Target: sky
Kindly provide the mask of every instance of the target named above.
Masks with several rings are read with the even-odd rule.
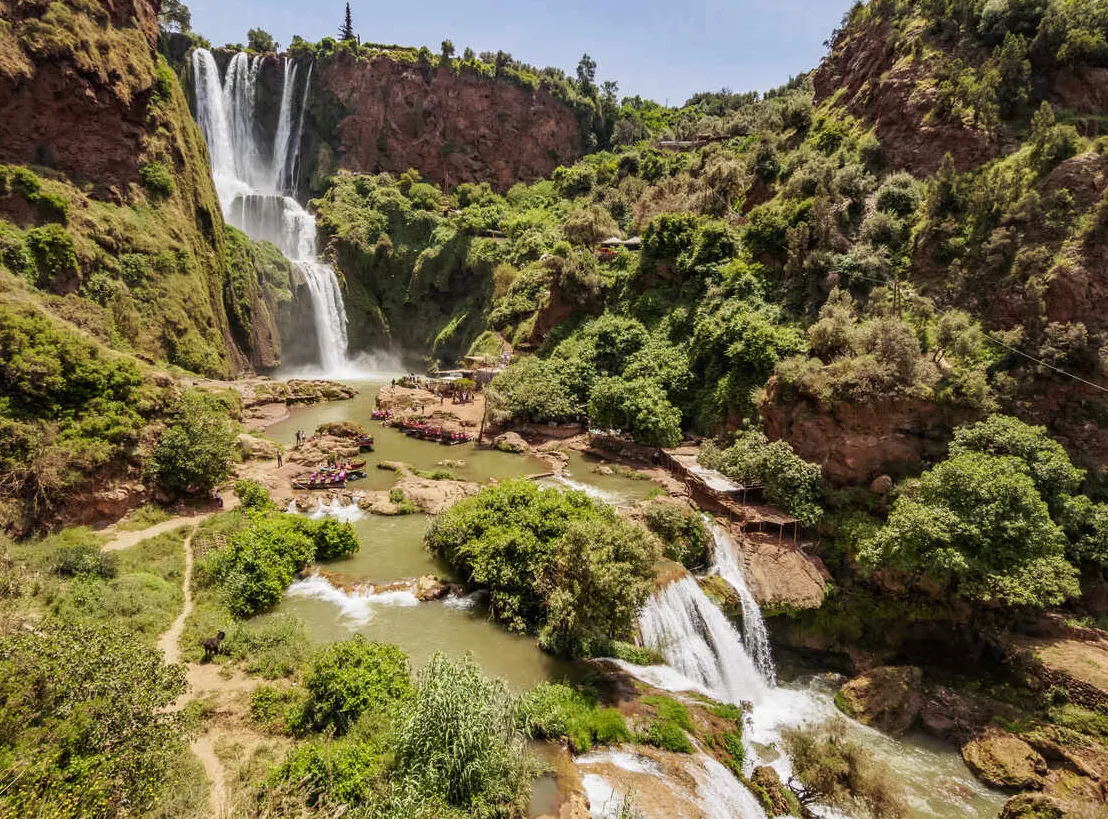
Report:
[[[422,0],[380,3],[351,0],[354,27],[364,41],[431,47],[437,53],[442,40],[451,39],[460,54],[467,45],[478,52],[505,50],[524,63],[561,68],[572,75],[582,53],[589,53],[598,63],[597,79],[618,81],[622,96],[637,95],[678,106],[697,91],[764,91],[784,84],[790,77],[815,67],[825,52],[823,44],[852,4],[851,0],[589,0],[514,0]],[[310,41],[337,34],[346,0],[185,0],[192,12],[193,28],[216,45],[245,42],[248,28],[262,27],[284,46],[295,33]]]

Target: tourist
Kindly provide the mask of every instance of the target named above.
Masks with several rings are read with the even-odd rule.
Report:
[[[277,449],[277,468],[282,469],[284,465],[283,453],[281,449]]]

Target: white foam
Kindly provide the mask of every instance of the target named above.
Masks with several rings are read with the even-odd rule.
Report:
[[[582,784],[589,801],[591,819],[605,819],[617,815],[623,800],[608,781],[595,774],[586,774],[582,779]]]
[[[577,764],[584,767],[607,764],[631,773],[650,775],[659,778],[663,778],[663,773],[657,762],[644,756],[626,751],[614,750],[590,752],[576,759]]]
[[[701,752],[685,763],[686,769],[696,782],[698,803],[706,819],[733,819],[737,817],[744,819],[765,819],[766,813],[752,793],[729,771],[720,762],[708,755]]]
[[[352,523],[364,518],[367,514],[355,503],[347,503],[339,496],[335,496],[327,503],[320,501],[316,507],[310,514],[311,520],[319,520],[327,518],[333,518],[341,522]]]
[[[419,601],[412,592],[398,591],[376,593],[371,590],[350,593],[336,587],[325,577],[318,575],[313,575],[294,582],[286,592],[286,596],[318,599],[335,606],[340,610],[344,619],[356,625],[364,625],[372,621],[374,608],[384,606],[413,607],[419,605]]]
[[[443,600],[443,605],[449,608],[460,610],[471,610],[480,604],[488,593],[482,590],[466,595],[450,595]]]

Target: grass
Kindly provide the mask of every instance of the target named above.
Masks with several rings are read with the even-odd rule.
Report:
[[[631,741],[632,735],[622,714],[616,709],[599,707],[594,690],[576,689],[564,684],[544,684],[534,688],[521,699],[517,712],[517,721],[521,728],[532,737],[553,740],[566,739],[575,753],[586,753],[594,744],[611,745]]]
[[[676,753],[691,753],[695,750],[687,732],[693,731],[694,726],[687,706],[670,697],[655,695],[642,697],[641,702],[656,709],[656,714],[646,733],[639,740],[653,746]]]
[[[140,531],[169,520],[173,517],[173,513],[161,506],[149,503],[137,509],[130,515],[115,526],[118,531]]]

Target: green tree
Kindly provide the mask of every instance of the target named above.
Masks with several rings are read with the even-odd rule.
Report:
[[[162,433],[147,464],[146,475],[149,481],[171,493],[200,494],[208,492],[228,476],[237,431],[227,415],[227,408],[216,396],[197,390],[188,390],[181,397],[174,408],[169,426]]]
[[[454,45],[451,40],[447,39],[442,41],[441,46],[441,54],[444,62],[448,61],[454,57],[456,50]]]
[[[999,605],[1040,607],[1058,604],[1079,594],[1076,569],[1065,559],[1066,540],[1060,527],[1055,524],[1023,460],[1014,457],[965,452],[946,460],[903,489],[882,529],[861,543],[860,561],[871,569],[892,569],[971,600]]]
[[[175,30],[182,33],[188,33],[191,29],[191,13],[188,7],[180,0],[163,0],[159,14],[159,22],[162,27],[170,31]]]
[[[590,97],[595,95],[596,91],[596,76],[597,62],[586,53],[582,57],[578,64],[576,71],[578,84],[585,95]]]
[[[247,48],[252,51],[261,54],[266,54],[276,52],[278,47],[272,35],[260,28],[253,28],[248,31],[248,43]]]
[[[0,636],[0,816],[48,816],[63,819],[123,819],[144,814],[153,807],[178,756],[185,752],[181,715],[168,707],[186,690],[183,667],[166,665],[159,651],[141,646],[116,630],[100,630],[48,623],[31,631]]]
[[[630,434],[636,442],[654,446],[672,447],[681,442],[681,413],[669,400],[661,386],[654,381],[643,379],[629,381],[616,377],[609,377],[598,380],[593,387],[588,409],[591,423],[599,427],[620,429]]]
[[[653,589],[653,566],[659,556],[655,541],[640,527],[624,522],[580,521],[572,523],[554,545],[551,557],[538,584],[547,608],[547,619],[539,635],[540,644],[549,651],[567,657],[588,656],[603,650],[611,641],[629,637],[643,604]]]
[[[396,704],[410,696],[412,691],[408,659],[398,647],[368,641],[359,634],[351,639],[328,646],[310,664],[304,676],[304,687],[308,696],[297,722],[301,729],[322,730],[330,727],[340,734],[351,728],[365,712],[387,713],[395,709]]]
[[[340,27],[339,31],[340,39],[345,42],[355,41],[357,38],[353,26],[350,4],[346,3],[343,23]]]

